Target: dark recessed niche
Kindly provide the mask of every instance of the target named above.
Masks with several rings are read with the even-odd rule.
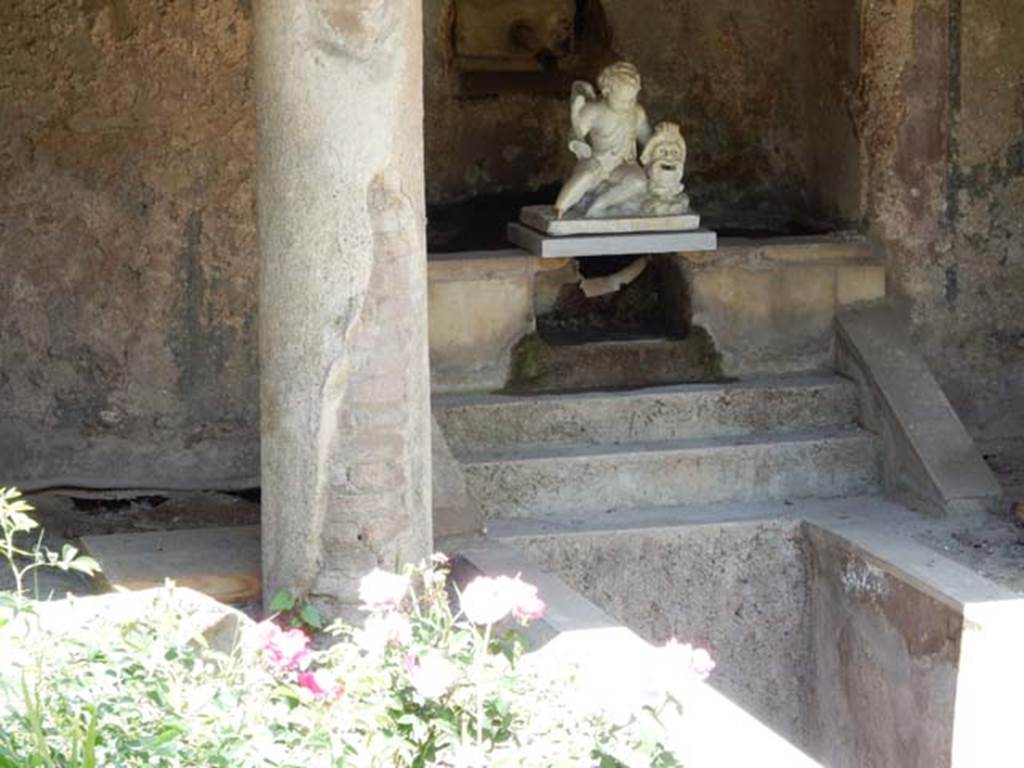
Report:
[[[455,65],[461,72],[538,72],[556,69],[561,61],[571,56],[575,50],[576,0],[453,0],[452,31]]]
[[[567,92],[575,79],[592,77],[594,70],[613,60],[610,31],[599,0],[452,0],[447,15],[449,28],[447,57],[452,71],[458,79],[460,95],[469,98],[519,92],[559,95]]]
[[[557,299],[551,311],[537,317],[537,332],[540,337],[551,344],[569,344],[612,339],[627,340],[631,339],[684,337],[687,331],[679,319],[671,315],[672,306],[666,300],[666,290],[659,266],[652,257],[638,278],[614,293],[588,298],[575,281],[561,286]],[[581,278],[595,278],[614,274],[637,260],[636,256],[577,259],[577,268]]]
[[[468,251],[504,249],[513,247],[506,238],[507,223],[518,220],[520,208],[527,205],[545,204],[555,199],[559,189],[558,185],[548,185],[535,190],[502,192],[491,194],[485,194],[458,201],[427,205],[427,233],[428,253],[448,253]]]

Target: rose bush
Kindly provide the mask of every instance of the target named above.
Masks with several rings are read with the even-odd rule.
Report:
[[[165,590],[144,618],[123,623],[101,622],[86,634],[43,637],[0,629],[0,766],[117,766],[126,768],[188,766],[352,766],[356,768],[439,766],[483,767],[526,766],[678,766],[667,747],[661,715],[677,706],[665,689],[666,679],[704,677],[714,664],[704,652],[673,642],[658,652],[654,674],[619,681],[608,695],[591,696],[571,666],[543,664],[538,655],[526,655],[519,628],[543,615],[544,606],[535,588],[518,577],[478,578],[452,596],[444,556],[397,574],[376,570],[363,579],[360,592],[366,617],[361,628],[336,623],[328,629],[334,642],[315,650],[307,634],[266,621],[247,627],[230,652],[219,652],[188,627],[187,616],[173,589]]]

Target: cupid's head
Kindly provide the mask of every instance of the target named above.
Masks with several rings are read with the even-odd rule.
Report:
[[[612,107],[616,109],[627,109],[634,106],[642,85],[640,73],[634,65],[628,62],[622,61],[606,67],[600,74],[597,81],[599,90]]]

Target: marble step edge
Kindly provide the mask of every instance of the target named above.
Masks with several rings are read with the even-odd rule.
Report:
[[[582,391],[529,394],[496,392],[474,393],[445,393],[432,396],[432,405],[436,410],[535,403],[558,403],[575,401],[653,399],[669,397],[699,397],[715,394],[772,392],[777,390],[808,391],[827,389],[845,389],[855,393],[855,384],[849,379],[835,374],[819,372],[758,377],[747,379],[719,382],[687,383],[630,388],[594,389]]]
[[[827,498],[801,498],[761,501],[726,501],[617,508],[597,517],[590,515],[539,515],[534,517],[496,518],[487,522],[486,536],[496,540],[514,540],[523,538],[629,534],[638,532],[709,526],[736,525],[769,522],[795,525],[805,521],[835,524],[857,521],[889,522],[912,517],[912,513],[897,502],[877,494]]]
[[[695,453],[718,453],[750,448],[767,448],[818,442],[879,441],[876,434],[855,426],[827,426],[800,430],[771,430],[740,435],[688,438],[653,441],[610,444],[564,444],[545,446],[518,446],[511,449],[479,451],[458,456],[460,463],[467,469],[475,466],[499,463],[514,463],[525,464],[534,462],[567,461],[584,461],[602,458],[620,458],[628,456],[656,456],[664,454]]]
[[[434,399],[434,414],[455,455],[467,455],[482,451],[545,445],[608,444],[747,434],[775,430],[854,425],[859,412],[857,392],[852,382],[836,377],[819,376],[724,384],[675,385],[634,389],[592,390],[576,394],[507,395],[457,395]]]

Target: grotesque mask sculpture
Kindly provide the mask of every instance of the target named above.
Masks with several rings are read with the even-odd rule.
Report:
[[[684,174],[687,148],[678,124],[669,122],[661,122],[656,127],[653,135],[647,143],[639,160],[646,171],[647,184],[646,193],[642,211],[645,215],[660,216],[680,214],[689,210],[689,200],[684,191],[682,180]]]

